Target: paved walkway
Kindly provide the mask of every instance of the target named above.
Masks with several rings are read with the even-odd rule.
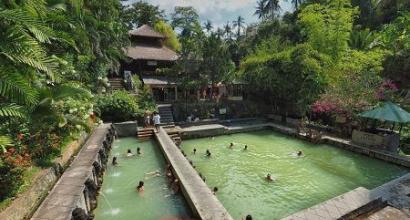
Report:
[[[162,126],[159,132],[155,134],[163,152],[168,161],[172,166],[175,174],[179,179],[181,183],[183,192],[189,204],[199,217],[204,220],[232,220],[231,216],[217,198],[213,194],[208,186],[202,180],[194,168],[189,164],[188,160],[184,157],[179,149],[168,135]]]
[[[358,209],[379,198],[391,205],[399,209],[405,210],[410,208],[410,197],[406,195],[410,194],[410,174],[406,174],[406,175],[391,181],[372,190],[368,190],[362,187],[358,188],[324,202],[301,211],[284,218],[284,220],[324,220],[337,219]],[[384,214],[377,215],[378,211],[372,215],[375,216],[383,216]],[[408,214],[402,212],[401,215],[407,216]]]
[[[71,219],[72,213],[73,210],[78,207],[84,207],[83,193],[85,186],[85,182],[92,173],[93,161],[94,163],[96,157],[110,126],[106,124],[104,124],[95,129],[93,133],[86,142],[80,152],[67,170],[63,174],[47,197],[42,203],[33,216],[31,220],[64,220]]]

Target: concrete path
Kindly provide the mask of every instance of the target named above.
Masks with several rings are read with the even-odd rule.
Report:
[[[98,152],[103,145],[103,141],[107,133],[110,126],[106,124],[104,124],[95,129],[93,133],[86,142],[80,152],[68,168],[57,182],[52,190],[34,214],[31,220],[64,220],[71,219],[72,213],[73,210],[78,207],[84,207],[86,206],[83,193],[85,186],[85,181],[94,174],[92,173],[93,167],[93,163],[96,159]]]
[[[390,205],[402,210],[408,210],[410,207],[410,197],[406,195],[410,194],[410,173],[380,186],[372,190],[368,190],[362,187],[356,189],[326,201],[291,215],[282,220],[309,220],[313,219],[318,220],[326,220],[337,219],[358,209],[379,198],[386,202]],[[373,215],[373,219],[377,216],[383,216],[384,209],[380,215],[376,215],[377,211]],[[406,216],[410,214],[402,212],[401,215]]]
[[[199,176],[195,169],[191,166],[186,158],[182,154],[179,148],[174,143],[163,128],[161,127],[159,133],[154,133],[168,162],[172,165],[174,173],[181,183],[183,192],[187,201],[191,208],[200,219],[207,220],[233,220],[230,215],[220,202],[213,194],[210,189],[206,184]]]

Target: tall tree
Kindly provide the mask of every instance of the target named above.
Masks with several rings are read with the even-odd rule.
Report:
[[[325,5],[319,4],[312,4],[305,7],[299,15],[299,21],[308,37],[308,42],[317,50],[331,56],[335,61],[348,50],[348,43],[353,25],[353,19],[357,12],[357,10],[352,7],[349,0],[334,0]]]
[[[159,9],[159,6],[155,6],[148,3],[144,1],[140,0],[140,1],[133,4],[127,7],[123,8],[122,17],[123,20],[127,25],[129,29],[135,28],[145,24],[149,25],[153,27],[157,22],[161,20],[165,20],[165,14],[164,10]]]
[[[232,23],[234,28],[237,28],[237,32],[236,35],[237,41],[239,39],[241,35],[241,31],[243,30],[245,22],[243,17],[242,16],[238,16],[236,20]]]
[[[207,20],[204,24],[204,29],[208,32],[206,33],[210,33],[211,32],[213,28],[212,24],[210,20]]]
[[[293,6],[295,9],[296,10],[298,10],[300,6],[304,1],[305,0],[290,0],[290,2],[291,2]],[[285,0],[288,1],[289,1],[289,0]]]
[[[279,0],[266,0],[266,5],[265,3],[266,10],[268,13],[268,17],[270,17],[272,19],[279,16],[279,13],[281,9],[279,2]]]
[[[182,7],[176,6],[174,12],[171,17],[172,17],[172,21],[171,25],[172,25],[174,29],[179,29],[181,32],[180,36],[187,37],[200,33],[202,30],[199,20],[199,16],[196,10],[192,7]]]
[[[228,22],[224,25],[223,29],[224,27],[224,32],[225,38],[230,40],[232,37],[232,28],[229,22]]]
[[[267,14],[266,5],[266,0],[261,0],[257,1],[257,3],[256,10],[254,14],[255,15],[257,15],[259,19],[263,19],[262,20],[266,19],[268,12]]]

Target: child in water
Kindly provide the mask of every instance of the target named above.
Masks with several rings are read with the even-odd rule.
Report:
[[[130,157],[134,156],[134,155],[131,151],[131,149],[128,149],[127,151],[127,155],[125,156]]]
[[[235,145],[231,142],[229,146],[230,149],[231,147],[231,150],[234,146]]]
[[[207,157],[211,157],[211,151],[210,153],[209,149],[206,150],[206,155]]]
[[[144,182],[143,181],[139,181],[139,184],[136,188],[137,191],[139,192],[143,192],[144,190]]]
[[[273,180],[270,174],[267,174],[266,178],[265,178],[268,182],[272,182]]]
[[[118,158],[114,156],[112,160],[112,164],[113,166],[117,166],[118,164],[117,159]]]

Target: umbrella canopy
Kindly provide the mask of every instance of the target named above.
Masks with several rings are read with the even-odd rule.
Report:
[[[410,113],[406,112],[406,111],[395,104],[390,102],[385,102],[383,106],[381,107],[376,108],[372,110],[359,114],[359,116],[368,118],[377,119],[383,121],[387,121],[401,123],[406,123],[410,122]]]

